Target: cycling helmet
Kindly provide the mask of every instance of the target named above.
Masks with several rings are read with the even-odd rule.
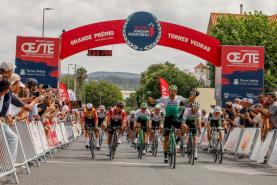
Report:
[[[100,105],[99,107],[100,108],[98,109],[105,110],[105,106],[104,105]]]
[[[192,104],[192,107],[195,107],[200,108],[200,104],[198,102],[194,101]]]
[[[124,103],[122,102],[117,102],[116,105],[116,107],[124,108]]]
[[[135,115],[137,113],[135,111],[131,111],[130,114],[131,115]]]
[[[140,108],[142,108],[146,109],[148,107],[146,103],[142,103],[140,106]]]
[[[87,109],[92,109],[93,107],[94,106],[90,103],[86,104],[86,106]]]
[[[216,106],[214,109],[214,112],[220,113],[221,111],[221,107],[220,106]]]
[[[154,109],[156,110],[160,110],[161,108],[161,106],[159,105],[155,105]]]
[[[38,81],[34,78],[28,78],[26,81],[26,85],[29,87],[37,86],[38,85]]]
[[[169,90],[178,90],[178,87],[175,85],[170,85],[169,88]]]

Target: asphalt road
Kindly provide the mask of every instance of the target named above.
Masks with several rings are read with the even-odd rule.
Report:
[[[19,180],[21,185],[183,185],[264,185],[277,185],[277,170],[243,160],[236,161],[231,157],[225,157],[222,165],[213,163],[210,155],[203,152],[199,154],[199,158],[193,166],[187,164],[187,158],[182,158],[178,155],[176,169],[170,169],[167,165],[163,163],[163,154],[160,149],[157,157],[153,157],[149,154],[141,160],[137,158],[137,153],[125,142],[119,146],[114,161],[109,161],[106,155],[107,151],[107,145],[103,146],[102,150],[97,151],[95,160],[90,159],[90,151],[84,148],[84,139],[80,137],[69,149],[59,152],[51,159],[46,163],[42,163],[41,167],[31,166],[31,175],[26,174],[22,169],[19,169]],[[7,182],[2,179],[0,182]]]

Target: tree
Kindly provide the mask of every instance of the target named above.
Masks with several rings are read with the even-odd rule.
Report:
[[[121,92],[119,88],[115,85],[105,81],[92,81],[85,85],[85,95],[86,103],[90,102],[94,105],[98,107],[100,104],[104,105],[107,107],[115,105],[116,102],[124,100]]]
[[[159,78],[162,77],[169,83],[167,84],[174,84],[178,86],[178,94],[179,94],[185,97],[188,97],[191,90],[197,85],[197,81],[194,77],[189,75],[182,71],[173,64],[167,62],[164,64],[154,64],[148,67],[146,71],[142,73],[140,82],[140,86],[137,90],[136,92],[138,105],[147,99],[146,96],[148,92],[151,92],[151,96],[156,99],[161,97],[160,90],[160,85]]]
[[[277,68],[276,64],[277,58],[277,21],[272,21],[268,19],[268,17],[261,12],[256,11],[253,13],[245,13],[244,16],[236,17],[231,15],[227,16],[223,16],[218,19],[218,23],[212,29],[210,35],[220,40],[222,45],[243,45],[264,46],[265,48],[265,91],[274,91],[277,87]],[[214,88],[214,66],[208,65],[211,70],[210,77],[212,81],[212,85]]]
[[[71,75],[68,76],[67,74],[66,76],[62,76],[61,79],[62,82],[66,85],[68,89],[73,89],[74,85],[74,77]]]

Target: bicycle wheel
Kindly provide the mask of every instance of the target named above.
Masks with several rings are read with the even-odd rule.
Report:
[[[113,151],[112,154],[112,159],[114,159],[115,152],[118,144],[117,138],[117,134],[115,133],[113,134],[113,138],[112,151]]]
[[[212,153],[215,164],[217,161],[217,151],[218,145],[217,140],[216,142],[213,138],[212,145]]]
[[[157,156],[158,144],[158,140],[157,136],[156,136],[153,141],[153,147],[152,152],[152,156],[156,156],[155,157]]]
[[[100,133],[99,146],[101,147],[103,140],[104,134],[103,130],[100,131],[101,135]]]
[[[175,169],[176,165],[176,148],[174,152],[173,150],[172,157],[172,168]]]
[[[185,150],[184,141],[182,138],[180,145],[180,151],[181,157],[185,157]]]
[[[95,160],[94,146],[95,140],[94,142],[94,138],[95,137],[91,136],[89,141],[91,154],[93,160],[94,158]]]
[[[223,158],[223,151],[222,142],[220,141],[218,141],[217,156],[219,164],[222,164]]]
[[[194,165],[195,150],[194,145],[192,138],[192,137],[189,138],[188,149],[189,163],[189,164]]]

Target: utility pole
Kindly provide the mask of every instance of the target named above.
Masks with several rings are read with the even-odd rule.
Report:
[[[77,66],[75,63],[74,68],[74,92],[76,95],[78,100],[78,98],[76,90],[76,80],[77,76],[76,71]]]

